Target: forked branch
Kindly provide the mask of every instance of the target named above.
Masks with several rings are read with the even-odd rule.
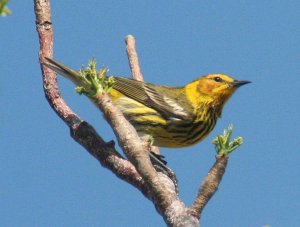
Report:
[[[102,92],[93,97],[95,102],[98,107],[104,114],[106,119],[112,127],[125,154],[128,160],[124,158],[115,150],[113,142],[105,142],[97,133],[94,128],[84,121],[79,118],[64,101],[60,94],[55,73],[41,64],[41,68],[43,76],[43,82],[45,95],[50,105],[60,118],[69,126],[72,138],[83,146],[91,154],[106,168],[112,171],[116,176],[132,185],[142,192],[146,197],[152,201],[168,226],[199,226],[199,220],[203,209],[209,200],[217,190],[225,170],[227,163],[227,151],[231,151],[234,149],[229,148],[224,152],[218,155],[215,163],[204,180],[196,199],[192,208],[187,208],[178,196],[176,186],[172,180],[166,175],[160,172],[157,172],[150,161],[148,151],[143,144],[132,125],[126,120],[120,110],[113,105],[108,95]],[[42,64],[45,57],[51,58],[53,54],[53,30],[51,19],[50,0],[35,0],[36,27],[39,36],[40,46],[39,59]],[[143,78],[139,64],[133,36],[127,36],[126,41],[127,52],[130,66],[133,78],[139,80],[143,80]],[[225,141],[220,147],[230,144]]]

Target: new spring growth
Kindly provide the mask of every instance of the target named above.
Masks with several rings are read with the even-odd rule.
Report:
[[[80,94],[84,94],[91,98],[97,97],[96,96],[100,93],[107,92],[110,90],[114,83],[114,81],[113,77],[110,77],[106,76],[107,72],[108,72],[108,68],[103,68],[97,71],[96,66],[96,60],[94,59],[89,62],[87,67],[86,68],[82,67],[82,68],[79,72],[81,79],[84,84],[88,86],[88,90],[86,87],[78,86],[76,87],[76,91]]]
[[[228,130],[225,129],[222,135],[217,136],[212,142],[215,146],[216,151],[218,155],[221,155],[226,156],[242,144],[243,144],[243,139],[244,138],[240,137],[235,138],[232,142],[231,140],[230,142],[233,129],[233,125],[231,123],[228,127]]]
[[[0,16],[7,16],[11,14],[11,10],[7,7],[7,5],[10,0],[0,0]]]

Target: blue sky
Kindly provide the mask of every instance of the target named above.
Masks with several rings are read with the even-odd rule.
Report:
[[[111,74],[129,76],[130,72],[125,51],[124,38],[127,34],[135,35],[142,69],[146,81],[172,86],[183,85],[204,74],[218,72],[228,74],[238,79],[252,80],[252,84],[242,87],[227,104],[216,128],[206,140],[195,146],[182,149],[161,149],[172,169],[178,174],[181,198],[188,205],[192,205],[201,181],[214,161],[215,152],[211,140],[232,122],[235,127],[234,136],[244,136],[245,143],[231,155],[228,168],[219,190],[204,210],[201,226],[219,226],[226,227],[239,226],[260,227],[268,224],[272,227],[300,226],[300,172],[299,163],[300,107],[299,103],[300,93],[300,28],[300,1],[294,1],[162,1],[86,1],[80,4],[68,1],[52,1],[52,16],[55,32],[54,57],[77,70],[95,56],[99,67],[108,66]],[[118,179],[105,169],[79,145],[70,138],[68,129],[50,108],[44,97],[38,55],[38,43],[33,10],[33,1],[12,1],[8,6],[14,13],[7,18],[0,18],[1,34],[0,67],[1,71],[0,84],[1,144],[0,161],[0,224],[4,226],[164,226],[163,220],[156,212],[154,206],[135,189]],[[103,119],[101,114],[86,98],[75,93],[73,84],[59,77],[59,85],[63,96],[74,111],[94,126],[107,141],[114,139],[114,135]]]

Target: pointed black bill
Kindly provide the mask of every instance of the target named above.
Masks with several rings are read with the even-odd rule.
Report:
[[[235,87],[239,87],[246,84],[251,83],[251,81],[245,81],[247,80],[240,81],[236,80],[233,82],[233,86]]]

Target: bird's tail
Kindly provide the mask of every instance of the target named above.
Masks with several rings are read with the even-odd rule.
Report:
[[[79,72],[72,69],[68,67],[53,59],[52,59],[45,57],[45,61],[43,62],[43,66],[44,65],[52,70],[70,80],[77,86],[85,87],[86,84],[84,84],[81,78],[81,76]]]

